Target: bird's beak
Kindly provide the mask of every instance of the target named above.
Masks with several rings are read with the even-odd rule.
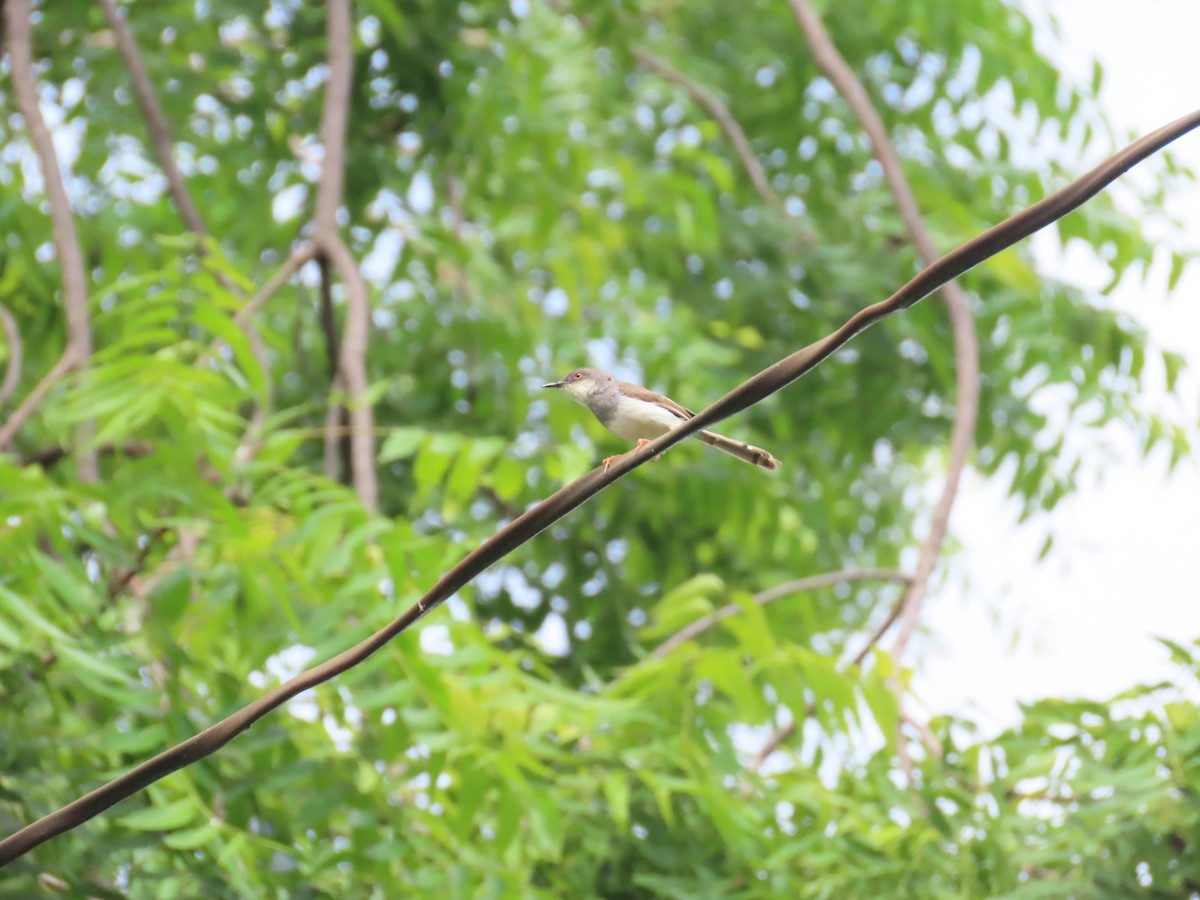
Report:
[[[558,381],[541,385],[543,389],[548,388],[562,388],[566,382],[562,381]]]

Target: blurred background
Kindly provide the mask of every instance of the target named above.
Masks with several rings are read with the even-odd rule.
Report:
[[[1155,638],[1159,636],[1186,643],[1200,633],[1200,578],[1189,561],[1200,527],[1200,483],[1193,463],[1172,470],[1168,452],[1146,453],[1130,433],[1111,429],[1076,436],[1088,457],[1076,491],[1047,516],[1024,523],[1001,489],[972,478],[956,510],[955,529],[965,552],[953,565],[961,568],[966,581],[950,584],[925,621],[933,637],[918,670],[919,693],[935,709],[965,712],[995,727],[1012,723],[1017,703],[1050,694],[1071,694],[1099,699],[1117,693],[1134,681],[1172,677],[1171,655]],[[1148,5],[1135,30],[1128,29],[1127,10],[1121,3],[1079,3],[1068,0],[1049,7],[1063,28],[1060,42],[1047,44],[1060,68],[1084,79],[1096,63],[1104,67],[1099,101],[1113,123],[1142,135],[1181,114],[1195,99],[1187,87],[1200,77],[1200,62],[1187,46],[1186,29],[1198,13],[1187,3],[1157,2]],[[1177,351],[1193,364],[1200,352],[1200,275],[1191,267],[1173,285],[1169,267],[1161,263],[1151,267],[1146,280],[1122,283],[1111,291],[1112,304],[1143,324],[1153,345]],[[1090,290],[1102,290],[1108,279],[1105,269],[1081,246],[1062,251],[1040,235],[1031,240],[1035,255],[1049,270]],[[1162,368],[1149,373],[1141,403],[1194,424],[1200,393],[1194,370],[1184,370],[1169,389]],[[1179,184],[1165,200],[1180,227],[1164,231],[1147,223],[1147,238],[1193,249],[1200,245],[1200,196],[1194,184]],[[1200,163],[1200,146],[1194,138],[1179,142],[1176,157],[1194,170]],[[976,680],[968,674],[983,664],[997,677]],[[1049,402],[1046,409],[1063,416],[1065,404]],[[1037,561],[1046,539],[1054,540],[1044,559]],[[1143,185],[1140,172],[1126,177]]]
[[[887,130],[934,245],[944,253],[1082,174],[1136,137],[1196,108],[1195,12],[1185,3],[1053,3],[694,2],[303,2],[6,0],[0,198],[0,365],[0,835],[14,832],[386,625],[500,526],[626,446],[577,405],[538,388],[581,364],[599,365],[698,409],[903,285],[922,265],[857,114],[815,57],[840,52]],[[372,897],[1189,896],[1200,891],[1199,577],[1190,563],[1200,529],[1196,502],[1198,138],[1187,136],[1057,223],[960,278],[979,346],[979,415],[948,537],[927,584],[912,582],[947,472],[959,358],[940,295],[880,323],[797,383],[719,426],[723,433],[768,448],[784,466],[768,474],[689,441],[639,469],[507,557],[361,666],[292,702],[223,749],[10,865],[0,897],[58,890],[88,896]],[[928,594],[911,643],[885,627],[903,598]],[[56,162],[72,216],[54,195]],[[831,45],[801,19],[818,15]]]

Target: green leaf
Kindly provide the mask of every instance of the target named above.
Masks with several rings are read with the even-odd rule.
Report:
[[[885,681],[871,679],[862,684],[860,688],[873,717],[888,745],[893,746],[900,719],[900,710],[894,690]]]
[[[714,609],[710,598],[725,591],[725,584],[720,577],[712,573],[704,573],[691,578],[665,593],[654,608],[655,617],[653,625],[645,629],[646,636],[653,638],[672,633]]]
[[[94,675],[115,684],[128,684],[131,680],[129,675],[117,667],[92,654],[71,645],[63,643],[56,646],[56,651],[62,659],[72,664],[74,668],[81,670],[81,675]]]
[[[393,462],[397,460],[406,460],[418,451],[428,432],[423,428],[413,425],[404,425],[392,429],[384,440],[382,448],[379,448],[379,463]]]
[[[629,828],[629,805],[630,795],[629,782],[625,773],[619,770],[609,772],[605,777],[603,782],[605,798],[612,818],[619,831],[624,832]]]
[[[44,616],[20,595],[0,585],[0,609],[6,610],[14,617],[20,620],[42,634],[58,642],[66,643],[71,640],[69,636]]]
[[[219,825],[212,823],[207,823],[195,827],[172,832],[163,838],[164,845],[175,850],[196,850],[210,845],[221,837],[221,829]]]
[[[117,823],[129,829],[137,831],[171,831],[184,827],[197,819],[199,811],[194,801],[189,798],[183,798],[160,805],[153,805],[122,816],[116,819]]]
[[[547,791],[536,790],[531,792],[529,799],[532,803],[528,810],[532,836],[546,859],[560,859],[564,837],[562,827],[562,819],[557,800]]]

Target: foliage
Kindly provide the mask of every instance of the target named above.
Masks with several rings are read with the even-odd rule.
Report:
[[[309,660],[327,658],[405,610],[455,560],[514,515],[620,446],[577,408],[541,397],[536,386],[591,358],[697,408],[910,278],[916,259],[851,113],[818,74],[783,3],[755,2],[734,16],[717,3],[396,3],[359,2],[345,197],[349,240],[372,285],[371,372],[383,516],[367,517],[352,491],[324,475],[322,429],[332,385],[314,265],[271,301],[256,322],[268,349],[263,366],[235,318],[246,296],[281,264],[312,214],[326,50],[322,4],[165,0],[126,7],[212,241],[187,235],[173,210],[113,41],[96,3],[44,3],[34,31],[47,116],[57,123],[89,272],[95,353],[87,368],[58,387],[0,462],[0,832],[8,833],[226,714]],[[931,723],[941,759],[901,731],[918,764],[917,788],[902,787],[890,659],[878,650],[864,668],[837,666],[838,654],[894,602],[898,588],[860,582],[758,607],[752,593],[816,571],[897,566],[924,509],[913,500],[945,443],[953,413],[953,360],[943,311],[932,301],[884,324],[787,392],[726,426],[785,462],[777,478],[689,445],[625,479],[360,668],[263,722],[230,746],[16,864],[0,895],[28,896],[40,874],[93,896],[875,896],[1085,896],[1195,892],[1200,726],[1194,704],[1145,687],[1110,705],[1049,700],[1027,709],[1018,729],[987,741],[956,720]],[[1028,19],[1000,0],[832,4],[823,12],[838,46],[864,78],[905,157],[906,175],[946,249],[1061,183],[1077,147],[1109,140],[1088,88],[1067,83],[1036,48]],[[1140,329],[1095,297],[1044,277],[1021,247],[964,276],[983,346],[978,463],[1032,510],[1053,507],[1073,486],[1061,430],[1123,424],[1182,455],[1180,431],[1137,406],[1149,349]],[[60,287],[36,169],[5,94],[0,300],[19,321],[26,357],[18,400],[63,351]],[[1115,282],[1151,259],[1137,222],[1103,194],[1057,226],[1062,241],[1084,240],[1104,253]],[[685,89],[635,64],[640,45],[724,97],[751,139],[780,203],[761,201],[723,133]],[[682,625],[730,601],[744,610],[661,660],[645,652]],[[82,484],[63,455],[81,422],[95,421],[102,481]],[[773,724],[804,716],[800,736],[757,774],[748,763]],[[1053,424],[1036,410],[1043,391],[1067,395],[1071,420]],[[1053,134],[1048,160],[1021,150]],[[1175,648],[1180,660],[1195,676],[1196,648]],[[1136,198],[1153,216],[1161,195]]]

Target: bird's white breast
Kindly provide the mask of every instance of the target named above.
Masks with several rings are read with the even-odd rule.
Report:
[[[609,430],[621,437],[631,440],[656,438],[677,425],[681,420],[670,411],[653,403],[627,397],[622,397],[611,420],[605,423]]]

